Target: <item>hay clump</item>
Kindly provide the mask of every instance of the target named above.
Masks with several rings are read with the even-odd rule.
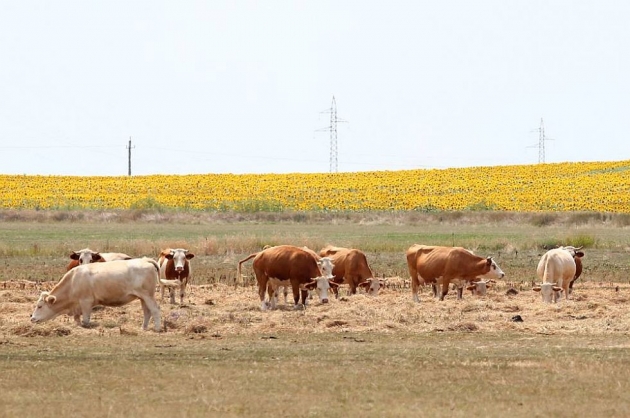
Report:
[[[33,337],[42,336],[46,337],[51,336],[66,336],[70,335],[72,331],[67,327],[51,325],[38,325],[24,324],[13,327],[11,331],[13,335],[24,337]]]

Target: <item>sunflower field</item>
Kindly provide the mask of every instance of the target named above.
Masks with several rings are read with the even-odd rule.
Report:
[[[568,163],[420,170],[303,174],[245,174],[163,175],[100,177],[0,175],[0,209],[121,209],[146,208],[249,212],[266,211],[473,211],[487,210],[510,211],[584,211],[630,213],[630,160],[613,162]]]

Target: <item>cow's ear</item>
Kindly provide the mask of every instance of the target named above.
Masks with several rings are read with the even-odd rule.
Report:
[[[194,254],[192,253],[187,253],[186,255],[186,259],[190,259],[194,258]]]
[[[491,257],[487,257],[486,262],[487,265],[490,266],[492,265],[492,259]]]
[[[74,253],[70,254],[70,258],[74,260],[78,260],[79,258],[79,254],[75,253],[77,252],[72,252]]]
[[[56,302],[56,296],[52,295],[48,295],[45,300],[46,302],[47,303],[52,305],[53,304]]]
[[[561,287],[555,286],[553,288],[554,291],[562,291],[563,289]]]
[[[174,255],[172,252],[165,255],[166,260],[167,259],[172,260]]]
[[[331,280],[329,280],[329,284],[331,287],[332,288],[336,288],[340,286],[340,284],[335,282]]]
[[[585,253],[584,255],[584,252],[578,251],[580,252],[576,252],[575,256],[580,258],[584,257]]]
[[[101,257],[100,253],[96,253],[92,254],[92,262],[98,262],[102,260],[102,255]]]
[[[357,286],[364,288],[364,289],[368,289],[370,287],[371,283],[368,281],[366,281],[361,283]]]
[[[538,292],[542,291],[541,290],[541,287],[537,286],[535,287],[533,287],[532,290]]]
[[[471,285],[466,287],[467,290],[471,290],[475,289],[476,286],[475,285]]]

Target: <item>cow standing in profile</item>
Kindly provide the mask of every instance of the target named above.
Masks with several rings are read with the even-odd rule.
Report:
[[[66,268],[68,271],[77,266],[97,262],[103,262],[119,260],[129,260],[133,258],[123,253],[104,253],[96,252],[88,248],[77,251],[73,251],[70,255],[70,261]]]
[[[184,304],[184,299],[186,287],[192,275],[192,271],[189,260],[194,259],[194,254],[185,249],[172,249],[168,249],[162,250],[158,258],[158,264],[160,268],[160,277],[159,281],[161,293],[161,298],[164,299],[165,288],[169,288],[170,300],[170,304],[175,304],[175,288],[180,288],[180,305]]]
[[[412,294],[414,302],[419,302],[418,292],[420,284],[441,284],[442,290],[438,298],[443,301],[452,280],[458,285],[458,297],[461,297],[461,292],[465,283],[476,281],[477,278],[502,279],[505,275],[496,262],[490,257],[485,258],[475,255],[469,250],[459,247],[449,247],[414,245],[407,250],[406,255],[412,283]]]

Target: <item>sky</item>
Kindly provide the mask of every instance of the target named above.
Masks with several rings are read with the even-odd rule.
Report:
[[[0,0],[0,174],[112,176],[128,175],[128,147],[130,138],[132,175],[230,173],[323,173],[331,170],[331,109],[334,96],[337,109],[337,171],[342,172],[538,164],[541,118],[544,122],[545,162],[616,161],[630,159],[630,4],[625,0],[458,0],[316,1],[282,0],[134,1]]]

